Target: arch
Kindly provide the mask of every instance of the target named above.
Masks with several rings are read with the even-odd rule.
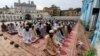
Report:
[[[32,19],[30,14],[26,14],[25,16],[25,20],[31,20]]]

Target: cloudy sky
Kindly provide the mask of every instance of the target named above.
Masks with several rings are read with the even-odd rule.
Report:
[[[60,8],[64,10],[70,8],[75,8],[83,6],[82,5],[82,0],[29,0],[31,1],[35,1],[33,2],[37,5],[37,9],[39,9],[39,10],[44,8],[42,7],[49,7],[53,4],[55,4],[55,5],[60,7]],[[8,5],[10,7],[14,5],[14,2],[18,2],[18,0],[0,0],[0,8],[5,7],[3,6]],[[21,2],[25,2],[28,3],[28,0],[21,0]]]

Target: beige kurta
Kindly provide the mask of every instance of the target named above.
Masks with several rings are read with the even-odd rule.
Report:
[[[35,39],[37,37],[37,33],[36,33],[35,29],[32,29],[32,39]]]
[[[67,30],[68,32],[67,27],[68,26],[64,26],[63,31],[66,38],[67,35]]]
[[[52,56],[52,55],[56,56],[57,52],[57,48],[52,38],[51,39],[49,35],[46,35],[45,38],[45,47],[48,53]]]

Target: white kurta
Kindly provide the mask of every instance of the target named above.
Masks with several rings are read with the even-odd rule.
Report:
[[[16,26],[15,24],[14,28],[18,33],[18,25]]]
[[[62,36],[61,32],[58,30],[55,34],[57,35],[57,39],[58,39],[60,43],[64,37],[65,36]]]
[[[21,24],[17,23],[18,25],[17,29],[18,33],[19,36],[20,34],[20,25]]]
[[[46,34],[46,29],[44,25],[41,25],[40,29],[41,35],[42,36],[44,37]]]
[[[18,30],[18,34],[19,36],[23,36],[23,27],[19,27]]]
[[[32,29],[29,29],[29,31],[26,31],[24,28],[23,33],[23,42],[26,43],[30,43],[31,40],[32,42]]]
[[[56,23],[54,23],[53,27],[58,27],[60,26]]]
[[[60,45],[61,44],[59,40],[59,37],[55,34],[54,33],[53,39],[55,44],[58,45],[59,44]]]

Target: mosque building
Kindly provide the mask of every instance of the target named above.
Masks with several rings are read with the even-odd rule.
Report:
[[[31,1],[29,0],[28,3],[23,2],[22,4],[20,0],[17,0],[19,1],[14,3],[14,7],[9,8],[7,5],[3,8],[0,8],[0,21],[4,20],[5,21],[9,21],[18,20],[22,20],[26,19],[29,20],[34,18],[38,18],[49,17],[50,16],[47,12],[43,12],[36,10],[36,4],[34,4],[34,1]]]

